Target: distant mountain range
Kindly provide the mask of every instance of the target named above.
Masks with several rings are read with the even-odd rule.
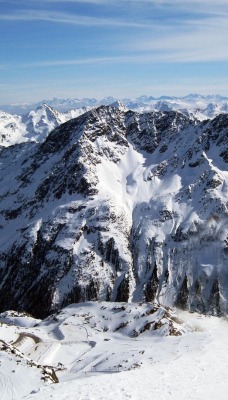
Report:
[[[135,98],[116,98],[109,96],[99,100],[94,98],[86,98],[80,99],[76,98],[72,99],[68,98],[64,99],[54,98],[50,100],[45,99],[35,103],[0,105],[0,109],[8,113],[20,115],[23,115],[45,104],[46,104],[60,112],[65,112],[69,110],[87,107],[91,108],[100,106],[101,105],[109,105],[117,101],[121,101],[127,108],[136,111],[151,111],[155,109],[160,110],[168,110],[161,107],[169,107],[173,110],[191,110],[198,109],[202,111],[206,110],[209,104],[213,104],[216,108],[216,104],[220,108],[225,108],[225,112],[227,112],[227,104],[228,98],[220,95],[202,95],[194,93],[196,94],[190,94],[182,97],[168,96],[163,96],[157,97],[143,95]]]
[[[220,114],[226,114],[228,111],[228,98],[217,95],[202,96],[197,94],[191,94],[182,98],[163,96],[157,99],[150,96],[141,96],[135,99],[126,99],[118,100],[111,97],[107,97],[100,101],[93,98],[77,99],[55,99],[34,104],[22,106],[0,106],[0,131],[0,145],[7,146],[17,143],[28,141],[42,142],[54,128],[65,122],[101,105],[110,105],[123,111],[130,110],[141,113],[156,111],[166,112],[171,111],[177,111],[193,120],[197,119],[201,121],[214,118]],[[17,111],[19,115],[10,113],[9,112]]]

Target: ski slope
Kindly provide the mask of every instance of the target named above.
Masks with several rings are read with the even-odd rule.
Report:
[[[227,400],[228,388],[227,378],[228,368],[228,326],[227,319],[187,313],[182,311],[168,310],[151,304],[125,303],[85,303],[69,306],[43,321],[36,320],[26,323],[26,316],[17,318],[18,324],[14,326],[15,318],[6,316],[1,316],[0,340],[8,340],[18,354],[23,354],[20,363],[15,355],[0,350],[0,399],[5,400],[21,399],[40,400],[76,400],[121,400],[128,399],[139,400],[162,399],[181,400],[185,399],[204,400],[220,399]],[[28,359],[39,365],[48,365],[54,368],[59,381],[57,384],[41,380],[39,368],[24,363]],[[135,328],[138,334],[133,334]],[[170,327],[175,327],[174,332]]]

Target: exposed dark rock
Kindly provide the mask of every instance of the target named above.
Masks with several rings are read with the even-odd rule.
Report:
[[[119,286],[117,291],[117,295],[115,301],[118,302],[128,302],[129,300],[129,281],[128,277],[124,277]]]
[[[42,144],[22,144],[0,149],[1,165],[0,175],[1,191],[0,228],[0,310],[14,309],[28,312],[41,318],[69,303],[88,300],[137,301],[157,301],[169,306],[175,303],[179,307],[217,315],[227,314],[228,297],[227,276],[228,215],[226,201],[228,183],[225,167],[228,161],[227,150],[228,116],[218,116],[214,120],[201,123],[175,111],[143,113],[123,112],[115,108],[102,106],[64,124],[53,130]]]
[[[210,306],[210,311],[212,315],[217,315],[218,317],[221,313],[220,304],[220,297],[219,280],[217,275],[215,278],[211,289],[209,302]]]
[[[188,304],[189,295],[188,280],[186,275],[185,277],[182,284],[178,294],[176,302],[176,306],[183,309],[186,309]]]
[[[220,154],[219,153],[220,157],[222,157],[225,163],[228,163],[228,150],[226,150],[222,151]]]
[[[154,301],[156,298],[156,296],[159,284],[158,273],[157,267],[156,263],[155,263],[151,277],[151,278],[148,279],[148,281],[145,286],[145,299],[147,302]]]

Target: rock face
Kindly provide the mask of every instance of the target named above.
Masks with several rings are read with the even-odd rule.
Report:
[[[115,107],[102,106],[67,122],[54,129],[43,143],[23,143],[1,149],[0,158],[1,205],[0,218],[0,310],[12,309],[29,312],[38,317],[43,317],[70,303],[91,300],[114,301],[156,301],[167,306],[177,305],[182,308],[218,315],[228,313],[228,212],[227,208],[228,192],[228,115],[221,115],[210,121],[201,122],[174,111],[139,114],[131,111],[122,111]]]
[[[196,94],[191,94],[180,98],[175,97],[163,96],[157,99],[153,97],[143,96],[133,99],[126,98],[121,101],[110,96],[99,100],[93,98],[75,99],[61,99],[45,100],[41,102],[32,104],[0,106],[0,146],[9,146],[17,143],[34,141],[40,143],[44,141],[50,132],[61,124],[79,116],[92,109],[102,105],[109,105],[125,112],[129,109],[141,113],[156,111],[166,112],[171,111],[177,111],[191,119],[201,121],[214,118],[220,114],[228,114],[228,98],[217,95],[212,95],[204,96]],[[13,115],[18,113],[20,115]]]

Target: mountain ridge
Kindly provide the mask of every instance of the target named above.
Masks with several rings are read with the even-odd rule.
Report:
[[[107,106],[101,106],[55,128],[42,143],[27,142],[1,149],[1,167],[0,176],[2,189],[0,218],[1,240],[0,276],[1,310],[14,309],[26,311],[42,317],[72,302],[92,300],[131,301],[156,301],[167,306],[175,305],[192,310],[218,315],[227,313],[227,299],[228,295],[226,266],[228,242],[227,227],[227,137],[228,115],[221,115],[210,121],[199,122],[177,112],[154,112],[142,114]]]
[[[194,93],[183,96],[169,96],[165,95],[157,97],[146,95],[142,95],[137,97],[121,98],[110,96],[99,99],[91,98],[60,98],[46,99],[36,102],[24,104],[0,105],[0,109],[6,112],[13,114],[25,115],[27,113],[45,104],[56,109],[59,112],[63,113],[73,109],[79,109],[85,107],[94,108],[103,105],[109,105],[117,101],[122,102],[126,107],[135,111],[146,111],[152,111],[152,107],[158,103],[169,103],[177,109],[185,108],[186,109],[194,109],[200,108],[205,109],[209,103],[227,104],[228,97],[217,94],[202,95],[195,93]]]
[[[23,109],[22,115],[18,115],[7,113],[7,107],[3,107],[3,111],[0,111],[0,145],[5,146],[28,141],[43,142],[50,132],[55,128],[63,123],[101,105],[110,105],[120,109],[121,111],[125,111],[129,110],[141,113],[162,111],[177,111],[193,120],[203,121],[208,119],[212,119],[221,114],[227,114],[228,110],[228,103],[226,98],[218,95],[211,95],[205,96],[194,94],[179,98],[166,96],[161,96],[157,99],[151,96],[141,96],[135,99],[116,99],[110,96],[101,100],[91,99],[53,99],[52,101],[40,102],[32,105],[27,110]],[[19,114],[21,114],[20,110],[18,109]]]

